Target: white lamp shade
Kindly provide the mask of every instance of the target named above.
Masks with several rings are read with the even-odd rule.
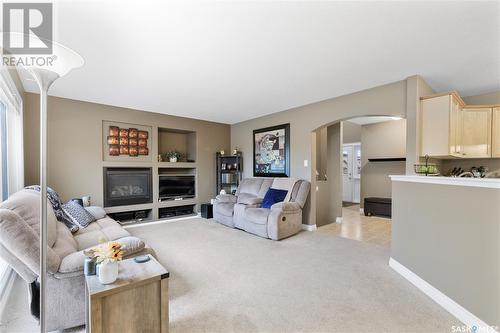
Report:
[[[12,65],[24,68],[30,71],[40,72],[44,72],[48,71],[57,74],[58,77],[62,77],[69,73],[73,69],[81,67],[84,65],[84,60],[78,53],[56,42],[53,41],[41,40],[45,43],[52,43],[52,54],[30,54],[26,55],[8,54],[3,54],[4,57],[9,57],[13,58]],[[33,34],[26,34],[10,32],[11,39],[22,39],[27,36],[31,46],[32,45],[39,44],[41,39]],[[32,60],[30,61],[20,61],[22,60]],[[5,51],[9,51],[7,47]]]

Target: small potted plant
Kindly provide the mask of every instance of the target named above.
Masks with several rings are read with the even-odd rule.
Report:
[[[166,153],[166,156],[169,160],[169,162],[173,162],[173,163],[177,162],[181,155],[179,152],[175,151],[170,151]]]
[[[103,243],[85,252],[86,256],[93,258],[98,265],[98,271],[99,279],[100,283],[104,284],[108,284],[112,283],[117,280],[118,272],[118,261],[122,260],[124,252],[121,244],[113,241],[114,242],[109,242]]]

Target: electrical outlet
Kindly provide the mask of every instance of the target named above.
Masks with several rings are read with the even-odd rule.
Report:
[[[308,167],[308,160],[306,160],[308,159],[304,160],[304,167]]]

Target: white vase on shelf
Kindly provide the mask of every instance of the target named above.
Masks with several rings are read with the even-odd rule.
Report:
[[[171,157],[170,156],[169,161],[173,163],[177,162],[177,157]]]
[[[118,261],[106,261],[99,264],[99,270],[98,268],[99,275],[99,279],[100,283],[105,284],[110,284],[116,281],[116,280],[118,276]]]

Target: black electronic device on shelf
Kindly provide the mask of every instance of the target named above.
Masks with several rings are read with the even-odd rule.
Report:
[[[196,194],[195,191],[196,186],[195,183],[195,175],[169,175],[165,174],[159,176],[159,197],[160,201],[167,200],[181,200],[185,199],[194,198]]]

